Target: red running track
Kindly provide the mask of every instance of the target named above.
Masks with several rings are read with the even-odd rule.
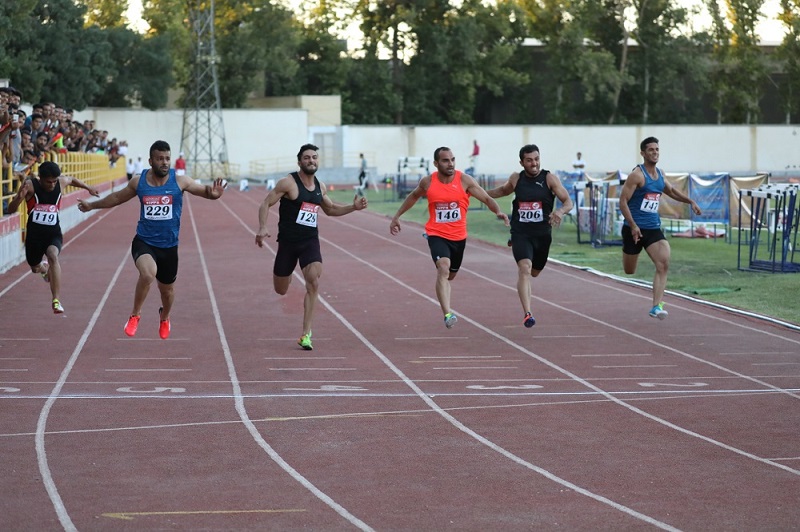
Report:
[[[217,203],[189,197],[184,212],[171,339],[158,339],[158,290],[151,290],[136,339],[126,338],[121,330],[131,306],[136,273],[128,253],[138,211],[133,203],[99,213],[67,235],[63,255],[65,316],[51,314],[47,286],[21,264],[0,277],[0,530],[549,530],[645,529],[724,530],[783,530],[800,528],[800,333],[668,296],[669,319],[662,322],[648,318],[649,291],[553,263],[533,283],[536,327],[525,330],[515,289],[516,269],[508,249],[469,241],[463,268],[453,284],[453,306],[460,320],[454,329],[445,329],[434,295],[434,269],[419,227],[407,222],[398,238],[389,235],[389,219],[369,212],[320,220],[324,269],[311,353],[295,345],[301,332],[303,284],[298,276],[284,298],[272,292],[271,271],[274,248],[263,250],[253,244],[261,191],[229,192]]]

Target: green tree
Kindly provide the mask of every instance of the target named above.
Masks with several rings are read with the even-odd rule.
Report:
[[[792,123],[792,116],[800,113],[800,3],[796,0],[781,0],[781,11],[779,18],[786,28],[787,32],[776,54],[781,63],[782,70],[784,74],[780,87],[787,124]]]
[[[42,88],[46,74],[44,66],[37,60],[45,44],[36,39],[36,32],[40,24],[33,13],[38,0],[21,0],[17,2],[0,2],[0,77],[8,78],[13,86],[22,92],[24,99],[28,101],[39,101],[42,96]]]
[[[87,10],[86,17],[86,27],[97,26],[104,29],[109,28],[123,28],[128,22],[123,14],[128,9],[128,0],[80,0],[80,3],[85,6]]]
[[[636,54],[632,54],[629,71],[634,82],[626,88],[620,108],[627,110],[628,121],[642,123],[675,123],[699,121],[701,117],[700,97],[706,89],[708,63],[702,58],[705,51],[700,42],[684,36],[681,30],[688,22],[687,9],[674,6],[673,0],[634,0],[634,6],[637,12],[636,28],[631,33],[638,45]]]
[[[542,102],[547,109],[546,121],[552,123],[603,123],[608,121],[614,110],[614,96],[616,89],[626,82],[626,77],[620,73],[615,52],[621,52],[620,46],[622,29],[613,9],[615,4],[609,0],[594,1],[586,0],[520,0],[532,36],[543,42],[546,64],[535,70],[534,84],[541,87]]]
[[[125,28],[111,28],[107,33],[112,50],[113,70],[107,77],[101,94],[91,102],[93,106],[116,107],[126,107],[137,104],[149,109],[154,110],[166,106],[168,95],[168,89],[173,80],[171,56],[162,52],[169,47],[168,36],[144,36]]]
[[[713,70],[712,82],[716,95],[716,106],[718,113],[718,122],[743,123],[757,123],[760,115],[759,103],[762,92],[762,85],[767,79],[766,61],[758,45],[758,36],[755,30],[764,0],[728,0],[727,20],[730,24],[730,29],[726,26],[726,22],[714,0],[706,0],[714,22],[714,46],[713,56],[716,66]]]

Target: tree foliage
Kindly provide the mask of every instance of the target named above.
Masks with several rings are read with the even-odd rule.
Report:
[[[779,18],[788,31],[777,51],[777,57],[781,63],[781,69],[784,73],[784,79],[780,86],[780,90],[787,123],[791,123],[793,115],[797,118],[800,113],[800,2],[796,0],[781,0],[781,11]]]
[[[767,57],[757,41],[755,30],[764,0],[705,0],[714,22],[709,33],[690,31],[690,16],[677,0],[419,0],[305,0],[291,11],[282,0],[214,0],[215,61],[222,107],[245,107],[256,97],[307,94],[340,94],[345,123],[445,124],[458,123],[694,123],[708,120],[707,107],[716,110],[718,123],[757,123],[761,118],[761,103],[767,82],[778,87],[787,122],[800,110],[800,19],[798,0],[781,0],[781,16],[788,34],[775,54]],[[144,0],[143,16],[151,29],[143,35],[126,28],[123,14],[130,0],[18,0],[0,4],[0,76],[7,77],[31,100],[47,98],[72,107],[141,105],[154,110],[166,104],[168,88],[187,90],[193,85],[194,53],[189,10],[208,9],[212,0]],[[362,37],[351,50],[342,35],[357,25]]]

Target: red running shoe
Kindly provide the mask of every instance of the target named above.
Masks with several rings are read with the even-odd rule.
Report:
[[[131,337],[135,336],[136,332],[137,332],[140,319],[140,316],[135,315],[131,315],[128,320],[124,328],[124,331],[127,336]]]
[[[160,338],[164,339],[168,339],[171,329],[169,318],[165,320],[160,320],[159,330],[159,334]],[[159,307],[159,316],[161,316],[164,307]]]

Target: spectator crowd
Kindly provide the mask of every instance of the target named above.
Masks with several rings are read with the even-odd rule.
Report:
[[[85,120],[81,122],[73,120],[73,110],[50,102],[43,102],[33,105],[31,114],[27,114],[21,107],[22,93],[13,87],[0,87],[0,151],[2,151],[2,168],[3,196],[14,193],[16,188],[31,174],[35,166],[46,160],[59,161],[59,154],[76,153],[89,153],[104,154],[108,156],[110,166],[115,166],[119,158],[127,154],[128,146],[125,140],[119,141],[115,138],[109,139],[109,131],[96,129],[95,120]],[[12,180],[8,179],[8,175],[13,175]],[[5,212],[5,201],[3,214],[12,214]]]

